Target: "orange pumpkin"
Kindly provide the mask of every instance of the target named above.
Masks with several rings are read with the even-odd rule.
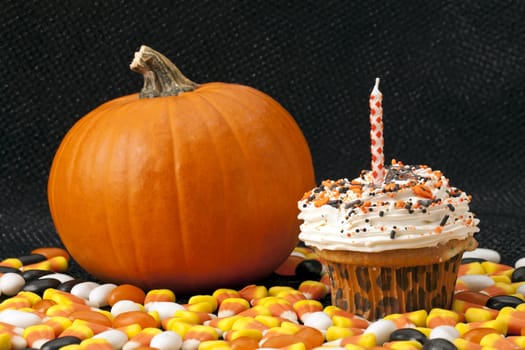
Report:
[[[216,82],[197,84],[187,79],[166,57],[144,45],[135,55],[130,69],[144,74],[145,82],[141,92],[112,100],[100,106],[79,120],[66,135],[57,151],[49,173],[48,196],[51,215],[60,238],[74,259],[87,271],[100,279],[117,283],[131,283],[144,288],[170,288],[178,292],[192,292],[230,285],[241,285],[267,276],[284,261],[297,243],[298,225],[296,201],[315,184],[311,155],[306,140],[293,118],[278,102],[256,89],[241,85]]]

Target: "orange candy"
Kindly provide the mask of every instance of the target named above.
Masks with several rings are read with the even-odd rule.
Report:
[[[130,300],[139,304],[143,304],[145,300],[146,294],[142,289],[136,286],[129,284],[122,284],[113,289],[108,296],[108,305],[113,306],[117,302],[121,300]]]
[[[170,290],[168,289],[154,289],[149,291],[148,291],[144,299],[143,305],[144,304],[145,305],[152,302],[174,302],[176,301],[176,297],[174,293]]]
[[[498,331],[492,328],[484,327],[478,327],[480,328],[475,328],[466,332],[467,333],[463,334],[462,338],[470,342],[471,342],[479,344],[482,338],[488,334],[500,334]]]
[[[235,339],[235,340],[230,341],[230,346],[232,350],[254,350],[259,348],[259,345],[257,340],[253,338],[245,336],[244,337],[240,337]]]
[[[41,247],[43,248],[38,248],[31,251],[31,254],[39,254],[44,256],[48,259],[58,256],[62,256],[63,257],[68,261],[70,260],[70,256],[68,252],[65,250],[61,248],[55,247]]]
[[[49,308],[50,307],[57,304],[55,301],[48,299],[41,299],[32,306],[33,309],[40,312],[45,313]]]
[[[290,255],[274,272],[279,275],[284,276],[295,276],[296,272],[295,272],[297,265],[303,261],[304,259],[303,257],[292,255]]]
[[[106,316],[100,312],[92,310],[80,310],[72,312],[68,317],[73,320],[78,319],[89,322],[94,323],[105,326],[110,327],[112,326],[112,321]]]
[[[158,323],[154,317],[143,311],[127,311],[129,312],[124,312],[116,316],[113,321],[113,328],[120,328],[125,327],[132,324],[136,324],[140,325],[142,329],[146,328],[157,327]]]
[[[460,300],[465,301],[483,306],[484,306],[489,298],[489,296],[485,294],[477,292],[469,291],[463,291],[455,294],[454,297],[455,300]]]
[[[265,348],[280,348],[297,343],[302,342],[303,342],[303,340],[295,335],[296,334],[283,334],[281,335],[277,335],[267,338],[262,342],[262,346]]]
[[[294,335],[302,341],[305,345],[307,349],[315,348],[322,345],[324,341],[324,336],[322,332],[314,328],[310,327],[304,327],[294,334]]]

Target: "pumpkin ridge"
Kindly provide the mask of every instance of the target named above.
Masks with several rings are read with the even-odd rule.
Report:
[[[83,130],[84,139],[102,124],[106,130],[103,138],[97,136],[91,143],[89,150],[90,159],[92,162],[91,169],[96,169],[99,167],[95,154],[100,154],[99,150],[103,144],[110,145],[110,151],[102,152],[105,155],[114,155],[115,143],[111,135],[120,133],[118,129],[121,125],[115,121],[120,118],[120,115],[126,116],[125,111],[133,106],[134,99],[129,100],[125,98],[121,98],[102,105],[101,110],[93,115],[88,115],[91,123],[89,129]],[[108,204],[112,200],[106,197],[112,194],[111,190],[104,189],[111,189],[112,184],[110,183],[111,175],[110,175],[113,163],[110,157],[106,157],[109,159],[101,163],[105,164],[104,175],[105,180],[103,184],[102,196],[99,200],[104,203],[105,209],[104,221],[105,245],[110,247],[109,251],[119,251],[123,243],[117,238],[121,235],[114,235],[111,228],[116,226],[111,223],[114,216],[112,213],[112,205]],[[114,269],[119,269],[126,271],[128,267],[123,257],[119,254],[114,254],[112,263]],[[77,152],[85,151],[85,146],[80,146],[86,141],[81,138],[77,148]],[[90,254],[99,255],[98,251]],[[125,230],[124,228],[120,228],[121,232]],[[79,159],[76,155],[74,159]],[[129,200],[125,201],[129,204]],[[130,228],[126,227],[126,231]],[[85,126],[84,129],[89,126]]]
[[[308,150],[308,144],[299,126],[291,114],[276,100],[272,99],[264,101],[270,110],[265,114],[272,117],[272,123],[275,123],[277,119],[282,125],[282,130],[286,131],[288,137],[284,137],[282,132],[279,133],[279,137],[275,137],[273,141],[279,143],[279,149],[284,152],[279,153],[281,157],[285,156],[285,163],[296,170],[292,172],[304,174],[304,178],[295,178],[285,177],[289,182],[289,186],[283,186],[282,191],[291,191],[298,188],[297,183],[305,184],[304,188],[297,192],[301,192],[296,195],[297,199],[307,190],[315,185],[315,178],[312,158],[310,152],[304,152],[300,154],[296,150],[292,153],[283,151],[288,149],[285,145],[286,143],[299,144],[301,143],[305,145],[304,149]],[[242,86],[247,93],[259,99],[264,96],[269,96],[263,92],[250,87]],[[282,198],[288,198],[292,197],[293,193],[289,192],[288,196],[283,194]],[[264,241],[265,244],[276,244],[276,242],[272,242]],[[225,95],[231,91],[220,91]],[[295,200],[290,206],[296,207]],[[248,109],[249,105],[244,107]],[[275,249],[279,248],[278,244]]]
[[[181,269],[184,271],[191,271],[191,266],[190,262],[191,258],[191,248],[191,242],[188,242],[183,217],[184,217],[183,210],[184,203],[181,203],[180,194],[175,196],[177,203],[176,205],[178,217],[176,221],[179,227],[179,234],[177,235],[179,239],[180,245],[179,249],[176,249],[179,256],[181,256],[185,266]],[[172,143],[171,152],[171,157],[173,160],[173,181],[176,194],[182,193],[179,184],[183,183],[179,178],[180,175],[176,168],[178,158],[177,153],[180,149],[177,142],[175,128],[172,116],[177,116],[177,112],[174,112],[175,103],[166,103],[167,112],[166,117],[168,121],[170,129],[171,145]]]
[[[235,101],[235,104],[242,105],[242,109],[246,111],[250,111],[256,120],[254,122],[259,124],[262,120],[266,129],[277,119],[285,119],[285,123],[280,128],[285,129],[294,126],[290,133],[296,132],[298,128],[294,121],[292,116],[287,112],[276,102],[266,101],[268,95],[246,86],[235,84],[226,84],[214,83],[214,89],[203,89],[210,85],[203,85],[199,97],[210,96],[214,98],[218,95],[222,96],[221,103],[224,104],[228,101]],[[266,140],[269,144],[278,144],[278,148],[282,150],[287,148],[286,144],[293,141],[275,135],[271,133],[264,132]],[[301,154],[296,161],[293,154],[287,152],[276,155],[280,157],[285,156],[284,164],[294,164],[296,168],[307,167],[307,165],[302,165],[301,162],[305,157]],[[275,245],[277,250],[284,248],[276,241],[270,242],[263,236],[254,234],[253,239],[257,239],[260,245]],[[254,174],[257,173],[257,160],[246,162],[252,165],[250,173]],[[298,199],[304,192],[314,184],[313,178],[310,184],[296,194]],[[271,208],[263,207],[259,207],[257,212],[269,211],[267,215],[271,212]],[[256,196],[268,195],[257,189],[254,192]],[[252,181],[250,186],[260,186],[260,181]],[[250,94],[251,96],[246,98],[251,104],[246,103],[243,94]],[[297,181],[305,182],[301,179],[290,179],[289,181],[293,183]],[[270,109],[262,113],[260,106]],[[295,207],[295,202],[289,204],[288,208]],[[261,102],[261,105],[254,105],[253,101]],[[277,190],[291,191],[291,189],[286,188]],[[297,188],[297,184],[290,188]],[[281,199],[275,198],[278,202]],[[225,86],[229,87],[226,90]],[[282,131],[277,134],[282,134]]]
[[[105,168],[102,170],[104,181],[102,185],[104,189],[100,199],[103,204],[105,209],[104,222],[105,227],[104,230],[109,238],[107,242],[113,251],[118,251],[119,245],[118,237],[122,236],[114,234],[113,235],[112,228],[116,225],[112,224],[114,214],[112,206],[108,203],[112,200],[108,196],[112,195],[111,184],[107,182],[111,177],[111,169],[112,163],[110,158],[105,162]],[[105,155],[114,155],[115,142],[112,142],[113,138],[112,136],[115,132],[114,123],[111,123],[112,128],[106,128],[105,135],[108,135],[107,139],[112,140],[109,143],[110,147],[108,151],[104,152]],[[125,268],[119,254],[115,254],[114,259],[114,264],[119,266],[120,269]],[[111,110],[104,112],[107,113],[111,113]],[[120,114],[120,110],[116,112]],[[113,116],[109,116],[110,119]],[[105,190],[109,188],[109,191]],[[126,241],[132,241],[131,239]]]
[[[250,164],[250,168],[249,173],[253,173],[253,162],[251,162],[243,147],[243,143],[236,130],[239,129],[232,125],[232,122],[218,106],[203,92],[201,93],[196,93],[192,95],[193,98],[197,98],[211,108],[215,112],[215,116],[221,119],[223,125],[227,125],[228,131],[233,137],[236,145],[243,157],[243,162],[245,165]],[[226,170],[228,168],[224,161],[220,161],[221,170],[220,172],[221,176],[222,188],[227,189],[230,187],[226,185],[228,182],[224,175],[228,173]],[[220,248],[224,250],[224,256],[230,256],[233,252],[234,254],[237,247],[232,245],[225,245]],[[229,236],[223,236],[223,240],[226,242],[231,242],[235,241],[234,237],[235,233],[231,227],[223,231],[229,233]],[[213,142],[214,147],[214,151],[218,156],[221,153],[216,146],[219,142]],[[225,202],[224,204],[228,206],[228,201],[229,193],[225,192],[223,198]],[[213,138],[214,133],[208,126],[207,129],[208,137]],[[220,103],[224,104],[226,100],[222,99]],[[197,106],[200,104],[194,104]],[[230,224],[230,221],[226,222]]]
[[[58,209],[56,205],[57,201],[62,199],[56,199],[60,195],[55,194],[53,189],[61,188],[61,193],[65,187],[69,191],[73,191],[76,175],[75,169],[78,169],[77,164],[79,161],[79,155],[85,147],[85,143],[88,137],[93,131],[97,129],[99,121],[105,117],[104,113],[98,113],[99,108],[103,111],[113,111],[120,107],[121,103],[113,103],[121,101],[112,101],[104,104],[82,118],[80,118],[63,140],[56,155],[57,159],[53,161],[53,166],[58,167],[60,172],[68,174],[64,176],[51,176],[51,182],[47,185],[51,190],[50,201],[49,199],[53,220],[56,220],[56,228],[59,235],[66,224],[61,218],[68,219],[68,215],[57,214]],[[65,179],[67,183],[56,184],[57,178]],[[68,161],[67,167],[64,168],[63,161]],[[118,100],[126,99],[124,96]],[[55,174],[54,170],[49,174]],[[67,150],[66,154],[63,153]]]

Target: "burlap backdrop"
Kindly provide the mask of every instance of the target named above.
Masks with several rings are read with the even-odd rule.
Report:
[[[482,246],[498,249],[508,264],[525,255],[522,204],[525,195],[523,178],[525,115],[525,2],[519,1],[258,1],[57,1],[3,0],[0,15],[0,109],[0,259],[23,254],[38,246],[61,245],[49,214],[46,195],[47,176],[54,153],[67,130],[83,115],[105,101],[138,90],[142,84],[140,76],[127,70],[133,54],[141,44],[148,44],[171,58],[188,77],[197,82],[220,81],[247,84],[266,92],[282,103],[295,117],[310,145],[318,179],[352,177],[369,165],[368,98],[375,77],[382,78],[381,89],[384,95],[386,159],[396,158],[408,163],[424,163],[441,170],[459,187],[474,195],[472,207],[481,220],[482,232],[477,236]]]

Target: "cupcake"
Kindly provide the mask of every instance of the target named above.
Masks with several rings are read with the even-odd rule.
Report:
[[[391,165],[384,168],[384,177],[379,184],[373,179],[377,175],[370,171],[362,171],[359,177],[353,179],[325,180],[317,187],[307,192],[298,204],[300,210],[299,218],[303,220],[300,229],[299,239],[314,249],[328,267],[331,283],[332,304],[371,320],[380,318],[387,314],[409,312],[414,310],[451,307],[456,279],[463,252],[472,250],[478,245],[473,235],[480,230],[477,226],[479,221],[469,209],[470,196],[456,187],[451,186],[448,179],[438,170],[433,170],[427,165],[407,165],[393,160]]]

